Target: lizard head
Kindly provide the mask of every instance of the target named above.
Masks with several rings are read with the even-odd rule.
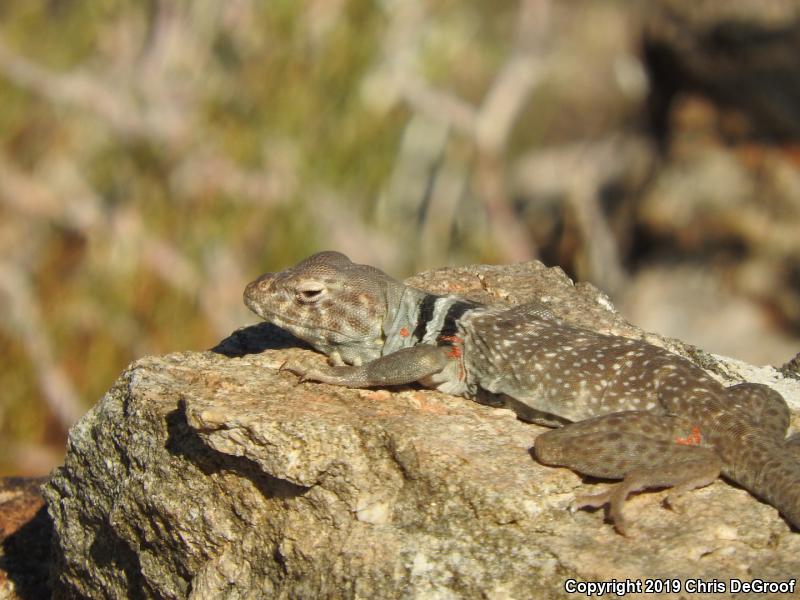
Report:
[[[390,287],[401,285],[381,271],[372,267],[353,263],[342,253],[327,251],[316,254],[281,272],[265,274],[249,284],[244,291],[244,302],[251,310],[264,319],[290,332],[325,354],[351,364],[360,364],[380,356],[383,339],[383,327],[388,311],[388,296]]]

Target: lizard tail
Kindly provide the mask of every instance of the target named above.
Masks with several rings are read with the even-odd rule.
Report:
[[[781,455],[773,457],[764,467],[762,487],[764,498],[779,510],[795,528],[800,529],[800,461],[790,453],[783,449]]]
[[[800,529],[800,460],[789,444],[762,438],[748,441],[738,454],[730,473],[726,473],[730,478],[739,483],[776,508],[795,528]]]
[[[727,401],[737,406],[739,410],[723,411],[718,426],[725,433],[718,446],[724,464],[723,473],[772,505],[796,528],[800,529],[800,435],[785,438],[790,421],[790,413],[787,404],[779,393],[761,384],[742,383],[726,389]]]

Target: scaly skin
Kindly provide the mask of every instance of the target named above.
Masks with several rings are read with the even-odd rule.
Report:
[[[267,273],[246,287],[244,303],[261,317],[299,337],[330,357],[333,366],[309,371],[293,364],[285,367],[308,380],[352,387],[396,385],[414,382],[482,402],[513,408],[522,420],[558,427],[537,437],[534,447],[537,459],[544,464],[568,467],[583,474],[623,480],[605,493],[576,499],[576,506],[610,506],[610,515],[620,533],[627,531],[621,507],[630,492],[657,487],[673,488],[672,498],[724,475],[776,507],[795,527],[800,527],[800,435],[786,439],[790,413],[783,397],[766,386],[748,383],[725,388],[689,361],[660,348],[627,338],[604,335],[569,325],[553,316],[546,308],[534,303],[508,309],[482,306],[454,296],[440,297],[406,286],[373,267],[355,264],[340,253],[323,251],[280,273]]]

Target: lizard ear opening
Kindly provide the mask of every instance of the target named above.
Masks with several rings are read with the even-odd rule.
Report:
[[[325,296],[327,291],[325,286],[323,283],[316,281],[305,281],[296,287],[295,296],[300,302],[307,303],[313,303]]]

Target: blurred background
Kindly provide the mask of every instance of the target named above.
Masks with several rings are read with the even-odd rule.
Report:
[[[0,474],[44,474],[62,458],[66,429],[106,391],[126,364],[142,355],[210,348],[236,328],[257,321],[241,304],[242,287],[261,272],[283,268],[320,249],[335,249],[401,277],[443,265],[541,260],[606,290],[626,317],[642,327],[757,364],[783,364],[800,350],[800,5],[794,0],[498,0],[145,0],[2,0],[0,9]]]

